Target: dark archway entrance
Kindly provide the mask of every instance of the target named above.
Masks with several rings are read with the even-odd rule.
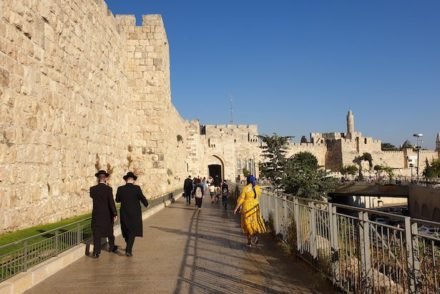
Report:
[[[210,164],[212,165],[208,165],[209,172],[209,176],[212,177],[216,186],[220,185],[223,179],[222,178],[222,166],[219,164]]]

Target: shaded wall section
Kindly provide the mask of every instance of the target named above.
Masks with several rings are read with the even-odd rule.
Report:
[[[416,185],[411,185],[409,188],[409,209],[411,217],[416,218],[438,222],[440,222],[440,187],[435,188]]]

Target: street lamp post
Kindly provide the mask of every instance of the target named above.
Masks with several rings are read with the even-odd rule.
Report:
[[[413,134],[414,137],[416,137],[416,143],[417,141],[416,145],[417,155],[417,166],[416,170],[417,174],[417,180],[419,180],[419,176],[420,160],[420,152],[422,140],[423,134],[419,133]]]

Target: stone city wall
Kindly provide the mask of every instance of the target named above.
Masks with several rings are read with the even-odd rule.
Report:
[[[0,157],[0,233],[42,223],[50,222],[89,211],[91,207],[88,190],[95,182],[94,174],[98,167],[112,171],[111,184],[114,188],[123,183],[121,177],[129,169],[139,172],[138,182],[149,197],[180,187],[182,178],[186,171],[185,163],[186,149],[182,142],[178,142],[177,135],[186,138],[185,123],[171,103],[169,81],[169,49],[163,24],[160,16],[146,16],[142,27],[136,27],[134,17],[114,17],[102,1],[77,0],[61,2],[53,0],[39,1],[0,1],[0,108],[1,112]]]
[[[125,48],[128,59],[125,65],[125,71],[128,77],[128,85],[133,94],[135,114],[139,125],[133,126],[136,133],[135,139],[130,156],[133,162],[132,167],[143,179],[148,185],[147,189],[154,194],[162,193],[180,187],[186,173],[185,161],[186,155],[185,141],[186,133],[185,122],[180,116],[171,101],[170,82],[170,69],[169,46],[162,18],[158,15],[145,15],[141,26],[135,26],[135,16],[115,16],[119,27],[126,37]]]
[[[259,141],[257,137],[258,133],[258,129],[256,125],[209,125],[201,126],[198,121],[193,121],[188,126],[188,131],[190,144],[189,149],[189,166],[191,166],[190,175],[204,177],[209,175],[208,165],[213,164],[218,164],[222,166],[223,172],[223,177],[228,180],[233,181],[239,174],[243,179],[242,169],[245,167],[259,178],[258,162],[261,162],[261,150]]]

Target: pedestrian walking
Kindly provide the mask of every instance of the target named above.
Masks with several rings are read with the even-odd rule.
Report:
[[[215,191],[215,187],[214,183],[211,182],[209,186],[209,194],[210,192],[211,203],[214,203]]]
[[[121,203],[120,211],[121,227],[122,235],[126,243],[126,256],[132,256],[132,250],[134,243],[136,237],[142,237],[143,235],[142,213],[140,203],[141,203],[146,207],[148,207],[148,202],[141,189],[139,186],[134,184],[138,177],[133,172],[128,172],[123,178],[126,182],[125,186],[119,186],[116,194],[116,202]]]
[[[195,182],[194,188],[192,193],[195,198],[197,208],[200,209],[201,209],[203,198],[204,192],[204,188],[200,180],[201,179],[196,179]]]
[[[221,186],[222,196],[222,204],[225,210],[227,210],[227,207],[229,195],[229,187],[226,180],[224,180]]]
[[[202,183],[204,190],[204,195],[203,195],[204,197],[208,195],[209,193],[209,187],[208,182],[205,176],[202,181]]]
[[[220,198],[221,192],[220,184],[218,185],[216,185],[215,188],[215,194],[214,201],[216,205],[218,203]]]
[[[247,240],[247,245],[250,247],[258,243],[258,234],[263,233],[266,231],[265,225],[260,212],[259,203],[259,199],[261,195],[261,188],[257,185],[254,177],[251,175],[246,178],[247,184],[243,189],[237,201],[237,204],[234,210],[235,215],[241,207],[241,225],[243,233],[246,234]]]
[[[191,176],[187,176],[189,177],[185,179],[184,183],[184,187],[183,187],[187,205],[190,205],[191,203],[191,194],[193,190],[193,182],[191,178]]]
[[[90,188],[90,196],[93,200],[92,217],[91,224],[93,236],[93,240],[94,248],[92,258],[99,258],[101,251],[101,239],[107,236],[109,245],[109,251],[113,252],[117,252],[118,246],[115,245],[115,239],[113,229],[114,222],[117,217],[117,212],[113,196],[113,192],[111,187],[107,185],[107,182],[109,175],[105,170],[100,170],[95,175],[98,181],[98,184]]]

